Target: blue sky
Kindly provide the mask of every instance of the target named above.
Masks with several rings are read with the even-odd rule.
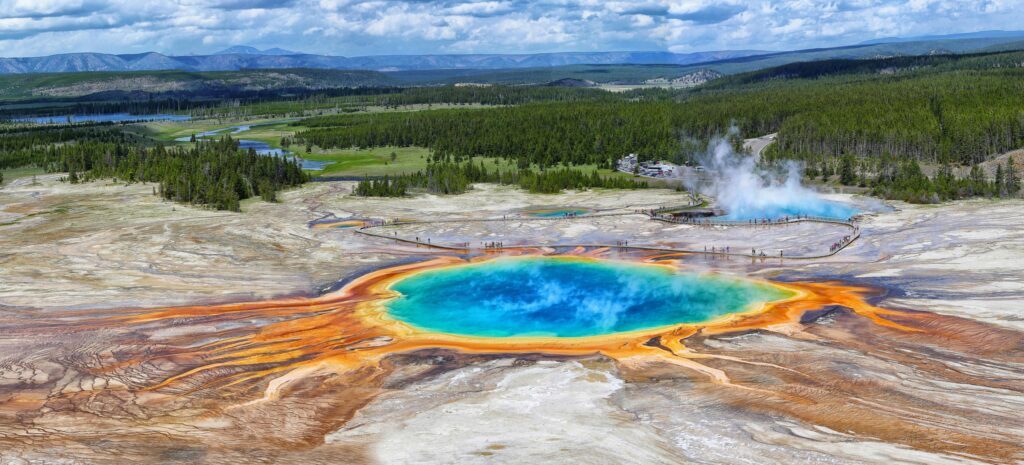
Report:
[[[801,0],[755,1],[658,0],[640,1],[558,0],[525,1],[517,0],[373,0],[0,0],[0,56],[33,56],[69,52],[134,53],[148,51],[185,55],[210,53],[236,44],[285,48],[312,53],[343,55],[450,53],[516,53],[615,50],[667,50],[681,52],[735,49],[779,50],[843,45],[881,37],[955,33],[994,29],[1018,30],[1024,10],[1024,0],[951,1],[947,0]]]

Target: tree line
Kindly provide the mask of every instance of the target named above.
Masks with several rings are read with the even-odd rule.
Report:
[[[494,183],[506,185],[514,185],[533,193],[557,193],[567,189],[580,190],[594,188],[638,189],[648,187],[645,182],[613,176],[601,176],[595,171],[587,173],[579,169],[566,167],[545,170],[521,169],[498,169],[488,170],[483,163],[477,164],[470,160],[463,162],[441,161],[429,163],[426,169],[415,173],[395,176],[386,176],[381,179],[364,179],[357,184],[354,193],[360,196],[383,197],[404,197],[410,188],[420,188],[432,193],[443,194],[460,194],[466,192],[473,183]]]
[[[884,163],[872,183],[872,195],[915,203],[937,203],[942,201],[975,197],[1014,197],[1020,192],[1021,184],[1020,177],[1011,160],[997,166],[994,178],[990,179],[980,166],[974,165],[966,176],[960,177],[955,175],[950,165],[943,165],[931,178],[925,174],[916,160],[903,160],[905,161]]]
[[[126,182],[158,182],[157,193],[168,200],[208,206],[223,210],[240,211],[240,200],[257,196],[269,201],[276,201],[277,191],[307,182],[308,176],[294,159],[258,155],[252,150],[244,151],[239,149],[238,142],[228,137],[213,141],[201,141],[191,148],[179,147],[167,148],[160,144],[148,146],[110,137],[108,132],[85,132],[82,137],[27,148],[21,147],[11,151],[0,151],[1,167],[38,166],[49,172],[68,172],[65,180],[74,183],[106,178],[112,178]]]
[[[36,158],[31,148],[80,140],[88,140],[115,143],[130,143],[137,142],[138,138],[115,127],[110,123],[46,126],[20,126],[0,127],[0,169],[29,165],[33,164]]]
[[[177,91],[146,93],[108,93],[63,99],[48,98],[24,100],[25,105],[14,108],[0,108],[0,119],[30,116],[57,116],[71,114],[96,114],[119,113],[143,114],[160,113],[188,114],[197,117],[249,116],[257,115],[270,116],[292,115],[314,110],[361,111],[369,107],[381,107],[396,108],[401,106],[446,104],[461,105],[518,105],[528,103],[551,101],[569,102],[573,101],[622,100],[629,97],[596,89],[537,86],[449,86],[403,87],[381,86],[345,88],[310,88],[296,87],[256,90],[222,88],[206,91],[195,91],[185,94]]]
[[[310,128],[295,135],[297,142],[323,147],[338,147],[417,146],[431,148],[435,157],[465,160],[474,157],[497,157],[516,160],[518,167],[595,164],[602,167],[611,167],[617,159],[628,153],[637,152],[649,157],[663,157],[679,152],[678,134],[670,125],[671,112],[674,105],[670,102],[611,102],[544,103],[485,109],[450,109],[409,112],[324,116],[304,120],[296,124]]]

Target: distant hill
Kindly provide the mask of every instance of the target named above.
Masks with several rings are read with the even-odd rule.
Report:
[[[993,30],[989,31],[981,31],[968,33],[964,33],[941,35],[934,35],[907,37],[894,37],[875,39],[859,43],[862,45],[869,45],[891,43],[898,43],[927,41],[948,40],[971,39],[1015,39],[1020,40],[1024,39],[1024,31],[1010,31]]]
[[[764,54],[684,65],[662,64],[598,64],[545,67],[495,69],[461,69],[409,70],[386,72],[388,76],[406,85],[427,85],[461,83],[518,84],[544,84],[564,79],[591,81],[598,83],[643,84],[647,81],[657,79],[671,80],[704,70],[726,76],[773,68],[793,63],[816,62],[826,60],[858,60],[954,54],[965,54],[998,51],[991,48],[1015,42],[1005,42],[1012,39],[962,39],[956,40],[913,42],[890,44],[862,45],[825,49],[812,49]]]
[[[724,76],[709,81],[697,88],[694,92],[713,91],[738,88],[750,84],[784,80],[816,80],[821,78],[845,75],[874,76],[911,76],[944,72],[973,70],[978,71],[995,69],[1018,68],[1024,61],[1024,50],[963,54],[900,56],[870,59],[835,59],[804,62],[794,62],[778,66]]]
[[[998,52],[1001,51],[1009,51],[1024,50],[1024,39],[1022,39],[1017,41],[998,44],[984,49],[984,51]]]
[[[699,85],[716,86],[781,77],[808,76],[841,72],[890,72],[923,64],[914,60],[885,62],[883,69],[867,69],[879,63],[852,62],[838,65],[829,61],[939,56],[929,66],[951,60],[945,57],[995,51],[1024,49],[1024,40],[1007,36],[890,43],[768,53],[752,51],[677,54],[665,52],[613,52],[504,55],[459,55],[387,56],[345,58],[314,55],[267,55],[289,51],[233,47],[215,55],[171,57],[157,53],[114,55],[90,53],[66,54],[32,58],[0,58],[0,100],[74,98],[92,94],[118,95],[135,93],[187,95],[211,93],[219,91],[242,92],[286,88],[309,89],[370,86],[409,86],[458,84],[547,84],[561,86],[662,83],[667,86],[684,87]],[[764,74],[746,74],[765,69]],[[785,66],[801,62],[807,66]]]
[[[750,50],[703,52],[681,54],[666,52],[579,52],[505,55],[495,54],[453,55],[398,55],[351,57],[302,54],[281,49],[259,50],[253,47],[235,46],[212,55],[194,56],[169,56],[153,52],[140,54],[120,55],[96,53],[77,53],[25,58],[0,58],[0,74],[83,72],[92,71],[141,71],[164,70],[195,71],[231,71],[247,69],[276,69],[293,68],[343,69],[389,71],[446,69],[510,69],[563,66],[581,64],[668,64],[683,65],[762,54],[767,52]]]
[[[232,54],[251,55],[285,56],[286,55],[302,55],[302,53],[278,48],[274,48],[263,50],[248,46],[244,46],[236,45],[216,53],[213,55],[228,55]]]
[[[750,50],[718,51],[688,53],[654,52],[574,52],[531,54],[394,55],[351,57],[307,54],[276,48],[264,50],[246,46],[234,46],[212,55],[188,56],[169,56],[154,52],[134,54],[75,53],[23,58],[0,58],[0,74],[177,70],[182,71],[233,71],[251,69],[326,69],[368,70],[406,74],[400,79],[408,82],[435,83],[441,78],[504,72],[504,76],[488,77],[496,81],[543,83],[565,78],[588,79],[604,83],[610,79],[539,73],[535,70],[583,66],[649,65],[681,67],[670,75],[659,75],[670,79],[700,69],[709,69],[722,74],[734,74],[796,62],[835,59],[860,59],[898,56],[980,52],[1001,49],[1024,40],[1024,32],[990,31],[977,33],[919,38],[902,38],[880,39],[874,43],[839,47],[777,52]],[[525,70],[531,78],[523,79],[515,76]],[[642,73],[645,79],[660,77]]]
[[[211,72],[161,71],[24,74],[0,75],[0,100],[29,99],[62,99],[92,96],[97,100],[108,99],[144,99],[151,95],[193,97],[208,96],[220,97],[228,93],[291,89],[316,89],[391,86],[399,84],[384,73],[362,70],[281,69],[277,70],[255,70]]]
[[[767,53],[689,64],[588,64],[557,66],[539,66],[526,68],[403,70],[385,73],[406,85],[426,85],[462,82],[501,84],[543,84],[565,79],[592,81],[597,83],[642,84],[649,80],[662,79],[669,81],[694,73],[705,71],[727,76],[777,67],[793,63],[814,62],[825,60],[858,60],[937,55],[955,55],[1024,49],[1024,44],[1011,37],[1003,38],[978,38],[875,44]]]

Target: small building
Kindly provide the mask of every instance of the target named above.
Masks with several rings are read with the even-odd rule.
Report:
[[[640,164],[639,173],[645,176],[656,177],[664,177],[675,176],[677,168],[673,165],[661,162],[655,162],[651,161],[649,162],[641,162]]]
[[[617,165],[617,169],[620,171],[632,173],[636,170],[637,165],[638,161],[638,157],[636,153],[631,153],[618,160]]]

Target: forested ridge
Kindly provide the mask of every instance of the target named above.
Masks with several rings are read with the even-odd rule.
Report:
[[[886,79],[882,86],[872,81],[844,82],[840,79],[825,79],[806,89],[777,88],[778,98],[787,98],[791,103],[791,114],[772,128],[778,135],[777,155],[786,158],[810,159],[841,156],[846,153],[871,157],[886,155],[929,162],[973,164],[983,161],[993,155],[1021,147],[1024,143],[1024,68],[985,71],[958,71],[934,75]]]
[[[144,114],[151,113],[168,113],[201,115],[210,114],[238,114],[241,107],[269,104],[280,106],[308,106],[315,102],[357,100],[363,97],[380,95],[401,90],[400,88],[386,87],[331,88],[325,89],[297,87],[256,90],[242,89],[221,89],[205,91],[126,92],[122,91],[111,91],[70,98],[55,98],[51,97],[20,100],[12,107],[0,107],[0,119],[9,117],[120,113]]]
[[[406,113],[340,115],[311,118],[297,124],[311,128],[296,135],[298,140],[323,147],[422,146],[459,157],[480,156],[508,157],[548,166],[559,163],[607,163],[628,153],[638,153],[645,159],[661,158],[679,161],[686,139],[706,140],[735,124],[743,136],[752,137],[775,132],[779,134],[772,156],[816,161],[851,154],[863,157],[893,156],[930,162],[949,162],[970,165],[1024,145],[1024,68],[978,71],[955,71],[932,75],[900,77],[838,77],[804,81],[774,81],[737,90],[702,93],[673,102],[656,100],[525,104],[517,107],[467,110],[451,109]]]
[[[353,89],[348,94],[339,95],[335,92],[321,92],[278,99],[268,99],[261,101],[249,101],[242,104],[228,102],[224,105],[193,111],[192,114],[215,116],[239,114],[260,115],[297,115],[319,112],[350,113],[363,111],[375,107],[395,109],[415,105],[476,105],[499,106],[544,102],[613,101],[621,100],[629,95],[617,95],[599,89],[534,86],[466,86],[449,85],[429,87],[390,87]]]
[[[705,84],[700,90],[719,89],[763,81],[782,79],[812,79],[831,76],[858,74],[891,74],[930,73],[958,70],[979,70],[1020,67],[1024,59],[1024,51],[963,54],[918,55],[856,60],[844,59],[831,59],[790,63],[771,68],[725,76]]]
[[[66,99],[40,98],[18,101],[18,105],[8,108],[0,107],[0,120],[13,117],[82,114],[128,113],[135,114],[162,113],[187,114],[196,117],[233,116],[286,116],[318,111],[354,112],[364,110],[368,107],[384,107],[395,108],[400,106],[441,104],[456,105],[513,105],[549,101],[620,100],[624,97],[597,89],[536,86],[448,86],[402,88],[388,86],[341,88],[280,88],[259,90],[225,89],[183,93],[179,91],[155,92],[107,92]]]
[[[463,159],[473,156],[514,158],[522,164],[552,165],[594,163],[604,166],[627,153],[638,153],[642,159],[665,159],[680,162],[713,136],[723,134],[733,125],[744,138],[778,132],[777,142],[767,154],[770,159],[802,159],[815,166],[828,163],[833,169],[845,154],[873,160],[888,156],[930,163],[972,165],[997,154],[1024,146],[1024,54],[1016,52],[955,58],[947,57],[905,57],[881,60],[820,62],[787,66],[812,79],[773,79],[735,82],[729,86],[710,85],[690,92],[650,91],[640,92],[610,100],[531,103],[508,108],[452,109],[396,114],[352,114],[311,118],[296,124],[311,128],[296,135],[300,141],[323,147],[421,146]]]

